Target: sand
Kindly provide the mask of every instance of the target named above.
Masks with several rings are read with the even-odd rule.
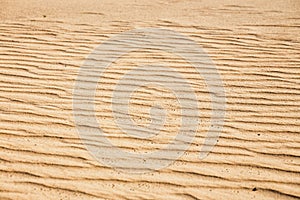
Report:
[[[194,0],[114,1],[84,1],[0,0],[0,169],[0,199],[271,199],[300,199],[300,59],[300,1],[262,0],[258,1],[236,0],[215,1],[207,0],[198,1]],[[73,113],[73,95],[79,70],[88,56],[97,46],[118,33],[144,27],[163,28],[178,32],[189,38],[204,49],[212,60],[222,79],[226,98],[226,110],[223,128],[217,143],[208,156],[200,161],[199,153],[211,124],[212,103],[206,82],[189,63],[177,56],[164,52],[150,50],[132,52],[112,64],[98,84],[95,101],[96,117],[102,129],[113,144],[128,152],[145,153],[162,148],[176,137],[182,115],[179,104],[171,90],[156,86],[144,86],[135,91],[129,110],[132,120],[143,128],[151,123],[149,109],[155,103],[163,107],[168,114],[161,134],[151,139],[139,139],[125,135],[115,123],[111,105],[114,87],[126,72],[139,65],[158,63],[173,67],[187,79],[195,92],[201,116],[195,137],[187,151],[170,165],[159,170],[138,174],[123,172],[97,160],[87,149],[77,129]],[[158,71],[164,80],[164,71]]]

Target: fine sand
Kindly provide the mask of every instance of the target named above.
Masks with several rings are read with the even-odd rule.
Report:
[[[300,199],[300,8],[300,0],[226,0],[222,1],[210,0],[126,0],[122,1],[96,0],[86,1],[72,0],[68,1],[50,0],[0,0],[0,199],[175,199]],[[115,34],[132,29],[145,27],[164,28],[179,32],[203,47],[216,66],[222,79],[226,95],[226,111],[223,129],[216,145],[208,156],[202,160],[199,159],[199,152],[211,123],[211,99],[204,80],[189,63],[180,58],[165,52],[150,50],[131,52],[118,61],[113,63],[103,76],[97,89],[95,106],[97,119],[112,143],[125,151],[143,153],[158,149],[169,143],[175,137],[180,125],[180,106],[173,93],[166,88],[154,87],[142,87],[134,93],[130,108],[131,118],[138,126],[148,126],[150,117],[149,108],[153,102],[161,105],[168,114],[163,132],[150,140],[143,140],[123,134],[115,123],[111,107],[112,92],[115,85],[127,71],[140,64],[163,63],[174,68],[191,83],[197,97],[201,114],[201,122],[197,130],[196,136],[186,153],[169,166],[160,170],[142,174],[131,174],[118,171],[97,161],[87,150],[76,129],[73,114],[73,91],[79,70],[89,53],[101,43]],[[163,80],[164,72],[160,72]]]

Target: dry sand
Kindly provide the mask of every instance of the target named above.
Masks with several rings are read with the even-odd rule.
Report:
[[[300,10],[300,1],[272,0],[249,1],[247,0],[203,1],[192,0],[116,1],[100,0],[84,1],[0,0],[0,199],[217,199],[300,199]],[[132,117],[141,127],[148,123],[147,100],[157,100],[170,112],[165,132],[150,141],[127,137],[119,131],[113,120],[109,99],[112,95],[113,86],[125,72],[122,66],[136,67],[136,63],[164,62],[174,67],[193,83],[201,110],[201,122],[195,140],[187,152],[170,166],[161,170],[145,174],[132,174],[122,173],[100,163],[87,151],[83,143],[79,138],[72,113],[72,97],[75,81],[80,67],[85,59],[95,47],[113,35],[124,31],[144,27],[166,28],[182,33],[203,47],[213,60],[222,78],[226,94],[227,105],[224,127],[217,144],[209,156],[202,160],[198,160],[198,154],[209,126],[210,101],[205,82],[193,72],[193,67],[173,56],[159,52],[134,52],[113,65],[102,80],[102,86],[97,89],[97,118],[102,121],[101,128],[111,134],[111,139],[114,144],[135,152],[150,150],[165,144],[171,139],[178,128],[180,113],[171,91],[154,88],[141,88],[136,94],[136,98],[142,101],[133,101],[131,109]]]

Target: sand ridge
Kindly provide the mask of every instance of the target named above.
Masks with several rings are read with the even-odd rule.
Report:
[[[300,103],[300,50],[299,35],[300,19],[299,15],[300,5],[299,1],[232,1],[174,1],[92,1],[86,2],[75,0],[64,2],[55,0],[49,1],[30,0],[25,2],[0,0],[0,6],[0,146],[0,199],[296,199],[300,197],[300,161],[299,157]],[[114,143],[129,151],[143,151],[152,150],[172,138],[172,131],[177,129],[176,125],[165,130],[166,137],[160,135],[156,142],[136,140],[119,133],[111,118],[109,106],[112,88],[122,73],[139,63],[158,62],[164,62],[178,69],[192,84],[200,101],[201,121],[195,140],[186,154],[170,166],[159,171],[141,175],[121,173],[96,161],[87,150],[77,134],[72,111],[72,101],[74,85],[79,69],[90,52],[99,44],[115,34],[140,27],[154,27],[171,29],[187,36],[203,47],[212,59],[220,73],[225,87],[227,104],[224,128],[218,143],[208,157],[200,161],[197,157],[206,132],[209,126],[210,106],[209,94],[203,79],[195,74],[192,67],[176,57],[162,52],[134,52],[115,64],[106,72],[102,87],[98,87],[96,97],[97,117],[105,122],[101,128],[115,134],[110,137]],[[171,92],[149,88],[141,88],[133,102],[132,112],[134,120],[141,124],[146,123],[149,116],[146,107],[149,95],[165,101],[165,105],[171,112],[167,122],[171,125],[178,123],[178,111],[169,105],[176,105]]]

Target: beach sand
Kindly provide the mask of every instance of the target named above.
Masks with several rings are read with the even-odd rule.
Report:
[[[270,0],[226,0],[222,1],[208,0],[165,0],[142,1],[126,0],[122,1],[94,0],[88,1],[28,0],[24,1],[10,0],[0,0],[0,199],[183,199],[300,199],[300,5],[300,1]],[[97,46],[116,34],[129,30],[146,27],[163,28],[178,32],[191,39],[205,50],[217,68],[223,83],[226,96],[226,110],[223,129],[216,145],[206,158],[199,160],[199,152],[211,123],[211,99],[205,81],[188,62],[173,55],[159,51],[135,51],[112,64],[97,87],[95,108],[100,127],[108,134],[113,144],[127,151],[143,153],[155,150],[169,143],[175,137],[180,125],[180,106],[173,93],[166,88],[144,87],[137,90],[130,108],[132,120],[141,126],[149,125],[149,102],[161,104],[168,113],[165,130],[152,140],[143,140],[128,136],[120,131],[114,120],[111,103],[114,87],[127,71],[141,64],[164,63],[178,70],[192,85],[198,100],[201,119],[195,138],[186,153],[169,166],[159,170],[143,174],[123,173],[100,162],[87,150],[76,129],[73,113],[73,94],[77,75],[86,58]]]

